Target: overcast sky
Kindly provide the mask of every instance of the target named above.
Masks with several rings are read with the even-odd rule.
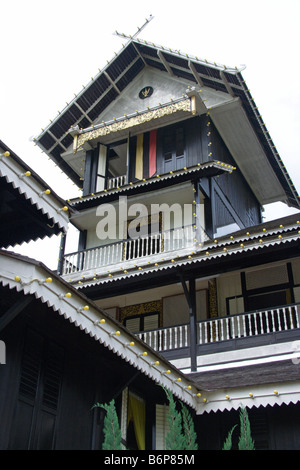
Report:
[[[300,39],[300,0],[246,0],[182,1],[156,0],[145,2],[130,0],[124,1],[116,0],[108,2],[91,0],[85,2],[77,0],[53,0],[49,2],[38,0],[0,0],[1,23],[0,52],[1,63],[0,84],[0,139],[32,167],[61,197],[68,199],[78,195],[78,190],[31,141],[73,98],[121,48],[126,41],[113,34],[115,30],[133,35],[151,13],[155,17],[138,37],[205,59],[230,66],[246,65],[243,75],[282,159],[299,193],[300,189],[299,159],[300,145],[300,89],[299,85],[300,69],[299,53]],[[58,242],[57,236],[15,250],[41,260],[54,270],[57,264]],[[266,210],[265,217],[272,218],[287,215],[291,212],[283,203],[275,212]],[[66,250],[77,249],[72,244]]]

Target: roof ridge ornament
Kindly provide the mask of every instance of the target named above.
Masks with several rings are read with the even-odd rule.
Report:
[[[134,39],[149,23],[154,17],[151,13],[150,16],[147,18],[145,18],[145,23],[140,27],[139,27],[134,35],[127,35],[123,33],[120,33],[116,30],[113,34],[123,38],[126,38],[130,40]]]

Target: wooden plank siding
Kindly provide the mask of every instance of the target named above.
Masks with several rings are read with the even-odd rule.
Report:
[[[213,180],[216,186],[215,191],[218,195],[215,202],[215,210],[219,216],[216,220],[216,227],[224,225],[228,222],[228,210],[232,217],[238,224],[238,218],[243,223],[244,227],[252,226],[261,223],[261,218],[260,205],[238,167],[237,167],[234,159],[222,139],[214,125],[210,125],[211,150],[213,159],[235,166],[237,168],[230,174],[223,174]],[[227,213],[219,207],[223,204],[227,209]]]
[[[0,367],[0,410],[2,421],[0,432],[0,449],[31,450],[83,450],[100,449],[103,437],[103,414],[100,409],[91,410],[95,402],[106,403],[115,397],[117,410],[120,416],[121,396],[122,390],[130,383],[147,401],[148,412],[147,435],[147,449],[152,447],[152,427],[155,423],[155,415],[152,411],[155,401],[160,401],[164,391],[136,369],[79,329],[39,301],[35,300],[3,330],[2,337],[7,347],[7,362]],[[4,299],[8,299],[17,294],[2,288],[0,307]]]

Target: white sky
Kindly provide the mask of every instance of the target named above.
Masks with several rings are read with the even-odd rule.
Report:
[[[32,167],[61,197],[68,199],[78,195],[78,190],[31,141],[66,105],[90,80],[122,47],[124,40],[112,34],[115,30],[133,35],[151,13],[155,17],[139,36],[143,39],[205,59],[230,66],[247,65],[243,75],[282,159],[299,193],[300,189],[299,157],[300,151],[300,89],[299,85],[300,69],[299,53],[300,39],[300,0],[294,0],[246,0],[221,0],[178,2],[166,0],[153,0],[149,3],[133,0],[95,1],[63,0],[47,2],[39,0],[0,0],[1,29],[0,44],[0,139]],[[56,269],[59,241],[56,236],[15,250],[43,261],[52,269]],[[276,210],[264,212],[267,218],[277,218],[292,212],[282,203]],[[76,245],[67,246],[67,251],[76,250]]]

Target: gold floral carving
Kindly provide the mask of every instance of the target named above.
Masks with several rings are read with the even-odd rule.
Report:
[[[128,306],[121,308],[120,309],[120,322],[123,323],[125,318],[127,318],[133,316],[142,315],[147,313],[151,313],[158,312],[160,315],[160,322],[162,322],[162,301],[160,300],[156,300],[158,301],[155,301],[139,304]]]
[[[214,318],[218,317],[217,293],[217,287],[216,280],[215,278],[209,281],[209,314],[210,318]],[[212,327],[212,335],[213,341],[216,341],[216,324],[217,323],[213,322]]]
[[[122,119],[121,121],[117,121],[111,124],[105,125],[101,127],[75,136],[76,143],[74,139],[73,148],[75,153],[79,148],[83,146],[85,142],[119,131],[128,129],[142,124],[149,121],[163,117],[167,115],[170,115],[179,111],[192,112],[190,98],[165,106],[159,108],[148,112],[142,113],[130,118]]]

